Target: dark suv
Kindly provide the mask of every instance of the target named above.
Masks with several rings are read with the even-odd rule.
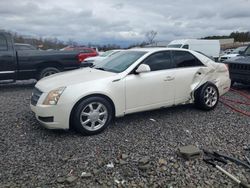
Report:
[[[230,75],[231,81],[232,79],[232,84],[235,82],[246,84],[250,84],[250,45],[249,45],[244,52],[242,52],[239,56],[235,57],[223,62],[223,63],[228,64]]]

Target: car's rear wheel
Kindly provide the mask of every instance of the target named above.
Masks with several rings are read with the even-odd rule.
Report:
[[[38,78],[39,80],[45,77],[55,74],[60,72],[60,70],[58,68],[54,67],[48,67],[43,69],[42,69],[39,74]]]
[[[82,101],[77,105],[73,115],[73,126],[76,130],[85,135],[92,135],[97,134],[103,131],[109,124],[112,118],[113,114],[113,110],[111,105],[107,99],[100,97],[91,97]]]
[[[210,83],[206,83],[198,89],[195,93],[195,105],[199,108],[203,110],[210,110],[214,109],[217,105],[219,100],[219,92],[217,88],[214,84]]]

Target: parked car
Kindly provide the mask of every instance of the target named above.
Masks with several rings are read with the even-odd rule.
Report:
[[[250,44],[245,50],[244,52],[240,52],[242,53],[238,56],[231,58],[230,59],[223,62],[223,63],[227,64],[229,69],[230,75],[230,77],[232,81],[232,85],[236,82],[246,84],[250,84]]]
[[[198,107],[204,110],[211,110],[215,108],[221,95],[225,94],[230,89],[230,82],[228,70],[225,64],[216,63],[202,54],[192,51],[184,49],[164,48],[142,48],[140,49],[131,49],[116,54],[112,57],[108,58],[92,68],[86,68],[65,73],[50,76],[39,81],[35,86],[31,100],[31,108],[39,122],[49,129],[68,129],[72,127],[84,134],[89,135],[100,133],[109,125],[112,118],[123,116],[127,114],[177,105],[193,103]]]
[[[216,60],[214,61],[218,61],[220,53],[220,44],[219,40],[213,40],[195,39],[184,39],[180,40],[175,40],[169,43],[167,47],[172,48],[182,48],[200,52],[207,55],[207,56],[212,57]]]
[[[86,63],[86,65],[94,65],[99,62],[107,58],[112,56],[121,51],[123,51],[122,49],[119,49],[115,50],[111,50],[107,51],[100,55],[99,56],[91,57],[86,58],[82,63],[83,67]]]
[[[54,51],[43,51],[31,49],[32,50],[24,50],[16,49],[17,45],[13,45],[13,39],[11,35],[5,32],[0,32],[0,80],[8,80],[13,81],[17,80],[34,79],[38,80],[44,77],[63,71],[75,69],[79,68],[84,57],[86,57],[84,53],[80,52],[70,51],[66,52]]]
[[[231,58],[234,57],[238,56],[239,54],[244,52],[247,47],[248,46],[242,46],[244,47],[239,47],[235,49],[230,53],[223,55],[219,58],[219,61],[222,62]]]
[[[222,54],[223,54],[223,55],[232,53],[235,49],[227,49],[225,50],[224,50]]]
[[[83,47],[79,46],[81,47],[67,47],[61,50],[62,51],[76,51],[81,52],[81,55],[79,55],[79,59],[81,62],[85,60],[86,58],[90,57],[94,57],[98,55],[97,51],[91,48]]]
[[[16,51],[29,50],[36,50],[38,49],[33,46],[29,44],[19,43],[15,43],[14,46]]]

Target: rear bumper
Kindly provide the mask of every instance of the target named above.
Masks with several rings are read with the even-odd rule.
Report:
[[[220,82],[219,86],[218,87],[219,92],[220,96],[224,95],[226,93],[230,90],[231,84],[231,80],[228,78]]]

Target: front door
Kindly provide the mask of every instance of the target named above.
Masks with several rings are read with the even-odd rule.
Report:
[[[12,46],[7,42],[8,40],[8,36],[1,34],[0,35],[0,80],[10,80],[15,79],[15,75],[16,65],[15,57],[14,55]]]
[[[151,71],[149,72],[137,74],[129,74],[126,78],[126,113],[130,113],[158,108],[171,105],[174,103],[174,74],[172,70],[171,71],[172,65],[171,56],[169,51],[165,51],[161,52],[158,52],[149,56],[141,63],[149,65]]]

